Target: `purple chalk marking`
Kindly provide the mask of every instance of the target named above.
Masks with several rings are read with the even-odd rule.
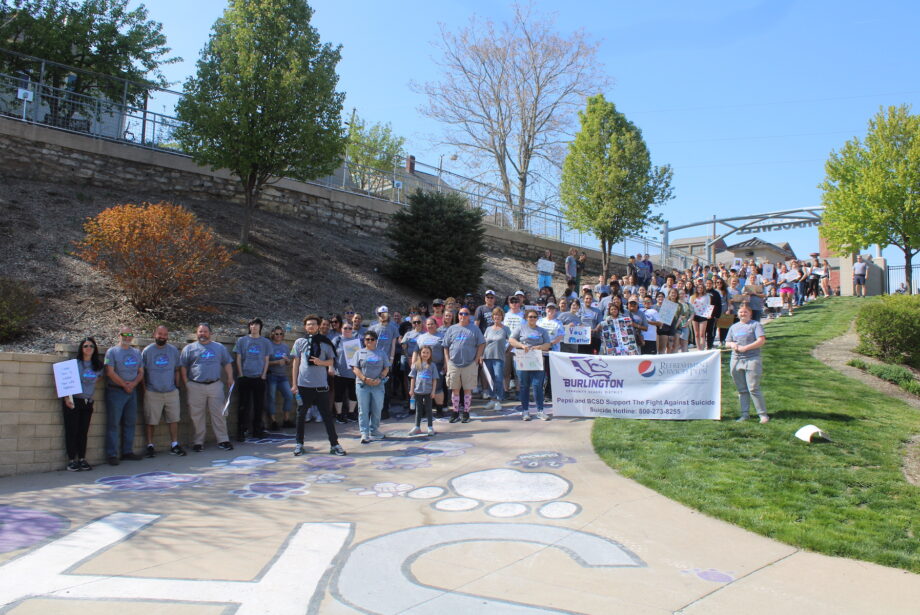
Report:
[[[58,533],[70,525],[69,520],[61,516],[39,510],[7,506],[0,506],[0,554],[31,546],[48,538]]]

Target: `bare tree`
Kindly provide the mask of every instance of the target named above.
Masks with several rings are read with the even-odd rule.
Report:
[[[504,200],[513,213],[515,228],[524,228],[528,188],[541,176],[558,172],[578,109],[583,106],[586,96],[602,90],[608,82],[596,57],[597,47],[580,30],[566,37],[555,32],[555,18],[536,15],[531,6],[515,4],[512,21],[500,25],[472,17],[468,26],[454,33],[441,23],[441,40],[435,43],[442,56],[437,62],[443,71],[441,80],[413,86],[428,97],[428,103],[419,112],[446,124],[443,144],[458,148],[497,176]]]

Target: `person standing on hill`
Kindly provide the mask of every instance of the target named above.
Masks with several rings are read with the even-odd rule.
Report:
[[[566,280],[567,283],[572,282],[577,289],[577,285],[576,281],[578,273],[577,264],[577,250],[574,248],[570,248],[564,264]]]
[[[760,386],[763,369],[760,349],[765,345],[765,332],[760,322],[752,320],[752,311],[749,304],[743,303],[738,311],[739,321],[730,327],[726,339],[726,347],[731,349],[730,371],[738,392],[741,412],[738,421],[748,420],[751,401],[760,418],[760,423],[766,423],[770,420]]]
[[[131,345],[134,335],[129,327],[122,327],[119,334],[120,344],[108,349],[105,355],[104,364],[108,381],[105,394],[107,421],[105,449],[109,465],[119,465],[119,432],[121,444],[121,460],[138,460],[142,458],[132,451],[135,432],[137,405],[136,386],[142,382],[144,375],[141,353]]]
[[[160,418],[165,414],[171,441],[170,453],[180,456],[187,455],[178,442],[178,423],[180,419],[180,398],[177,386],[180,354],[178,349],[173,345],[168,343],[168,328],[164,325],[158,325],[154,332],[154,343],[148,345],[141,353],[145,375],[144,396],[144,404],[146,419],[146,434],[147,438],[146,457],[155,457],[155,448],[153,442],[154,427],[160,422]]]
[[[869,275],[868,264],[863,261],[862,255],[857,255],[856,261],[853,265],[853,278],[854,296],[866,297],[866,285]]]
[[[218,442],[218,448],[229,452],[233,447],[229,440],[226,422],[223,412],[225,401],[224,385],[221,381],[221,371],[225,374],[228,388],[234,387],[234,380],[231,355],[221,343],[212,341],[210,324],[201,322],[196,331],[197,341],[184,347],[180,354],[180,376],[186,388],[190,418],[193,425],[193,452],[202,452],[206,430],[206,415],[210,416],[212,430]]]

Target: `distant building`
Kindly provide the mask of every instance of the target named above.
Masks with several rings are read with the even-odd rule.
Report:
[[[710,236],[701,236],[697,237],[693,237],[678,239],[669,242],[669,248],[672,250],[678,250],[683,254],[702,259],[708,258],[708,250],[705,244],[712,239]],[[726,248],[725,242],[720,237],[713,245],[714,253],[717,254]]]
[[[752,259],[759,263],[768,262],[773,263],[786,261],[797,258],[788,241],[777,244],[770,243],[755,237],[727,247],[716,254],[716,262],[730,264],[736,257],[746,261]]]

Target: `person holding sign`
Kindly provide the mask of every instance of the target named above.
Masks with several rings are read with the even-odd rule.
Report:
[[[752,311],[749,305],[745,303],[739,308],[738,315],[740,320],[730,327],[726,340],[726,347],[731,349],[730,371],[739,395],[741,414],[738,421],[748,420],[751,401],[760,418],[760,423],[767,423],[770,419],[767,413],[764,399],[760,385],[763,370],[760,349],[765,343],[765,333],[760,322],[752,320]]]
[[[539,316],[535,309],[525,311],[525,322],[521,327],[514,331],[509,341],[510,346],[522,354],[537,353],[540,357],[538,369],[519,369],[518,374],[520,381],[519,396],[522,407],[522,420],[527,421],[531,420],[529,409],[530,391],[532,388],[537,408],[537,417],[548,422],[553,416],[544,413],[544,397],[543,388],[545,377],[542,360],[542,352],[550,349],[552,345],[552,340],[549,333],[537,325]]]
[[[137,396],[136,387],[143,381],[144,375],[141,353],[131,345],[134,335],[129,327],[122,327],[119,334],[120,344],[107,349],[104,361],[108,382],[105,395],[107,420],[106,435],[106,454],[109,465],[118,465],[119,438],[121,442],[121,460],[138,460],[142,458],[132,451],[135,434],[137,407]]]
[[[93,469],[86,460],[87,437],[93,411],[95,387],[103,373],[104,365],[98,354],[98,347],[93,337],[85,337],[79,343],[76,357],[79,371],[80,383],[82,388],[81,392],[62,398],[64,428],[66,453],[69,461],[66,467],[67,471],[89,471]]]
[[[756,272],[749,275],[748,280],[743,289],[743,301],[749,303],[752,314],[752,319],[756,321],[760,320],[763,309],[765,294],[763,286],[758,281],[758,276]]]
[[[709,317],[712,311],[711,300],[710,296],[706,291],[702,282],[697,282],[691,301],[694,310],[694,314],[692,320],[692,328],[694,337],[694,341],[697,350],[705,350],[707,340],[706,333]]]
[[[538,273],[537,289],[541,289],[547,287],[552,287],[552,278],[555,265],[552,259],[552,254],[550,250],[545,250],[543,258],[538,260],[536,266]]]
[[[469,308],[461,308],[459,312],[459,323],[453,325],[446,331],[442,340],[442,345],[446,349],[447,377],[447,384],[451,392],[452,417],[449,422],[454,423],[462,420],[463,424],[469,422],[469,413],[472,401],[472,392],[478,383],[479,368],[485,345],[485,339],[479,328],[470,322],[471,313]],[[463,406],[461,406],[460,393],[461,388],[464,392]]]

